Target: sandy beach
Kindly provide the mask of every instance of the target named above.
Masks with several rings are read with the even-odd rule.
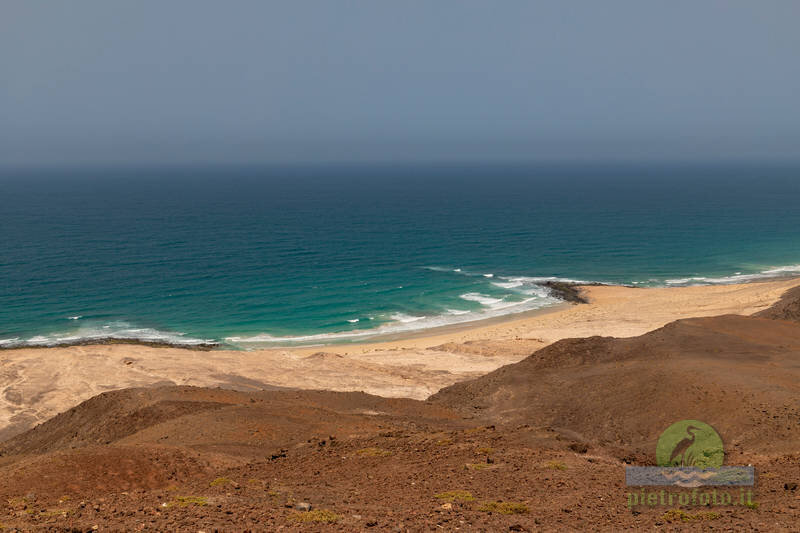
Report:
[[[340,391],[362,391],[383,396],[422,399],[453,383],[482,375],[504,365],[518,361],[538,349],[563,338],[595,336],[629,337],[639,335],[680,318],[733,314],[749,315],[773,305],[787,289],[800,285],[800,278],[746,284],[646,289],[611,286],[590,286],[582,288],[589,304],[566,304],[538,314],[513,317],[502,322],[444,331],[433,331],[428,335],[377,343],[248,351],[198,351],[130,345],[107,345],[38,349],[21,349],[0,351],[3,387],[0,399],[0,438],[20,432],[99,393],[122,388],[171,384],[254,390],[277,388],[326,389]]]

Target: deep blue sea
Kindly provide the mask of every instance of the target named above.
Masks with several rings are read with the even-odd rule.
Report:
[[[537,281],[559,279],[655,286],[743,281],[800,272],[800,166],[745,164],[587,164],[534,165],[389,165],[1,171],[0,176],[0,346],[43,345],[106,337],[189,343],[215,341],[240,348],[366,340],[374,336],[480,319],[552,305],[555,301]]]

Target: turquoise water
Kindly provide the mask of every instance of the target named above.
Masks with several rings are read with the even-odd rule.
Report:
[[[552,305],[556,300],[536,282],[549,278],[652,286],[734,282],[800,272],[800,167],[765,165],[588,165],[365,166],[4,171],[0,178],[0,346],[55,344],[91,338],[113,337],[185,343],[214,341],[241,348],[364,340],[381,333],[394,333],[502,315]]]

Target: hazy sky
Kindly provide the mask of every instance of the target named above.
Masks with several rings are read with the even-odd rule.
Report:
[[[410,160],[477,160],[559,158],[800,158],[800,0],[597,1],[335,0],[320,1],[82,0],[65,1],[0,0],[0,165],[65,164]]]

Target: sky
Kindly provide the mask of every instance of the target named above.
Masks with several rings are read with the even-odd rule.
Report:
[[[720,159],[800,160],[800,2],[793,0],[550,1],[390,0],[227,0],[48,1],[2,0],[0,7],[0,165],[35,166],[64,165],[416,161],[462,161]]]

